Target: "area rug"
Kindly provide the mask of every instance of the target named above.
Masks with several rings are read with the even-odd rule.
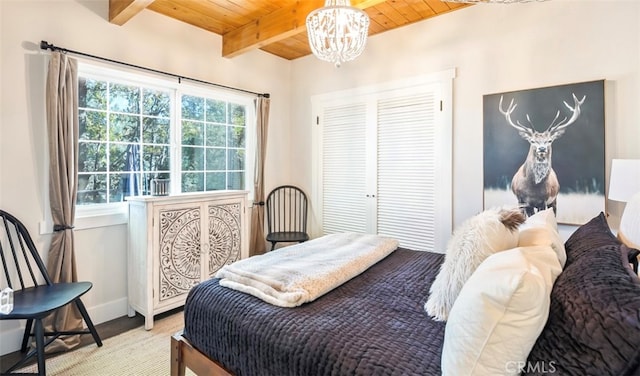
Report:
[[[165,318],[155,321],[153,329],[148,331],[141,327],[133,329],[116,336],[103,340],[103,347],[97,347],[94,343],[51,358],[46,359],[46,370],[48,376],[158,376],[170,374],[170,337],[184,327],[183,313],[179,312]],[[19,372],[37,372],[37,365],[26,367]],[[195,375],[191,371],[187,370],[187,375]]]

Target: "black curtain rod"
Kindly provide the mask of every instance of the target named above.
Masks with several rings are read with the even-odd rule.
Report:
[[[43,50],[59,51],[87,57],[94,59],[101,60],[122,65],[125,66],[147,71],[172,77],[177,78],[179,83],[183,80],[187,80],[208,85],[210,85],[226,89],[233,90],[256,95],[262,97],[269,98],[271,94],[265,93],[258,93],[238,88],[223,85],[206,81],[200,80],[154,69],[131,64],[115,60],[68,49],[56,46],[45,41],[40,41],[40,48]]]

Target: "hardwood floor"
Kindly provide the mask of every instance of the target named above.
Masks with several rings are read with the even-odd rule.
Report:
[[[107,322],[96,325],[96,329],[102,341],[108,338],[118,335],[127,331],[144,325],[144,317],[136,313],[136,316],[129,318],[127,315]],[[5,370],[17,362],[23,355],[19,350],[18,351],[1,356],[0,357],[0,368],[1,372],[5,372]],[[81,342],[78,348],[88,345],[95,345],[91,334],[81,335]],[[179,308],[157,315],[154,319],[159,319],[181,311],[183,308]],[[53,354],[47,354],[46,358],[48,359],[66,353],[64,352]],[[33,357],[27,364],[35,363],[35,357]]]

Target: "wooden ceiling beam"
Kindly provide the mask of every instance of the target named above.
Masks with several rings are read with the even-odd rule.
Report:
[[[323,0],[298,0],[295,4],[278,10],[239,28],[223,35],[222,57],[233,57],[253,49],[259,48],[268,44],[279,41],[306,31],[306,17],[312,11],[325,5]],[[387,0],[351,0],[352,6],[363,10],[384,2]]]
[[[122,26],[134,16],[151,4],[155,0],[109,0],[109,22]]]

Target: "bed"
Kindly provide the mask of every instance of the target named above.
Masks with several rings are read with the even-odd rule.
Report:
[[[205,281],[191,290],[184,309],[185,329],[171,339],[171,375],[184,375],[186,366],[199,375],[440,375],[446,323],[429,319],[423,307],[444,258],[441,254],[399,248],[360,275],[311,302],[293,309],[274,306],[250,295],[220,286],[219,279]],[[640,375],[640,280],[632,271],[628,263],[638,252],[625,247],[612,234],[602,213],[575,231],[566,244],[567,263],[553,286],[548,320],[529,355],[526,363],[516,365],[518,373],[534,375],[554,373],[564,375]]]

